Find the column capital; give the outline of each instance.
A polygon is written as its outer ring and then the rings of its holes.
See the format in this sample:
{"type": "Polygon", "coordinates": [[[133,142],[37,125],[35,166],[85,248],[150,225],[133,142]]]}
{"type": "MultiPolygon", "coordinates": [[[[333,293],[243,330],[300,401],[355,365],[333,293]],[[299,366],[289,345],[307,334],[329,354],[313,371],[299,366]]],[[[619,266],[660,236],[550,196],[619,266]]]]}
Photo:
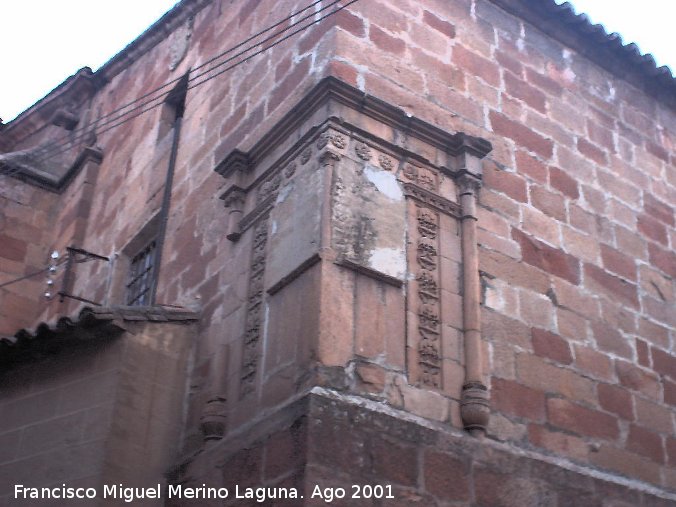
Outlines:
{"type": "Polygon", "coordinates": [[[456,181],[461,195],[469,193],[474,193],[478,192],[482,185],[482,180],[481,176],[477,176],[468,172],[464,171],[456,177],[456,181]]]}

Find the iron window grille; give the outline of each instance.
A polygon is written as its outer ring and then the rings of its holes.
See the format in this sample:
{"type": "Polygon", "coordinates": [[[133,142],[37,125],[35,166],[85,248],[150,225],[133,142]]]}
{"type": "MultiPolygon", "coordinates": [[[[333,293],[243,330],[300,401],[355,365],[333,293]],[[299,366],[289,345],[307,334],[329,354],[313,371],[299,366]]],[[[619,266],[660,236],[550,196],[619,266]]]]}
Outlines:
{"type": "Polygon", "coordinates": [[[155,278],[156,266],[155,262],[157,249],[156,248],[156,240],[152,240],[148,245],[132,258],[130,268],[130,280],[127,284],[127,305],[132,306],[144,306],[152,304],[150,300],[155,282],[155,278]]]}

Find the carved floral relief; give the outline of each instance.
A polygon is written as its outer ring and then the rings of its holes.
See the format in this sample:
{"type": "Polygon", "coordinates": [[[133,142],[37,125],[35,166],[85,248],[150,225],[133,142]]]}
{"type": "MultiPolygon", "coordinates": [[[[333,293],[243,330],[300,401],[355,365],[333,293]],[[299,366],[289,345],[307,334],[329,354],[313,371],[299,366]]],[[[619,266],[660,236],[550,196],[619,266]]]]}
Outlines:
{"type": "Polygon", "coordinates": [[[410,303],[415,306],[418,319],[418,341],[417,350],[418,354],[419,380],[423,385],[440,389],[442,384],[441,373],[441,321],[440,316],[438,238],[439,218],[438,214],[426,207],[416,204],[417,252],[416,281],[417,296],[410,303]]]}
{"type": "Polygon", "coordinates": [[[244,344],[242,356],[242,366],[240,380],[240,399],[255,391],[256,380],[260,358],[260,350],[262,334],[264,295],[263,278],[266,260],[266,248],[268,237],[268,221],[266,216],[256,224],[253,232],[254,236],[250,270],[250,275],[247,305],[246,328],[244,338],[244,344]]]}

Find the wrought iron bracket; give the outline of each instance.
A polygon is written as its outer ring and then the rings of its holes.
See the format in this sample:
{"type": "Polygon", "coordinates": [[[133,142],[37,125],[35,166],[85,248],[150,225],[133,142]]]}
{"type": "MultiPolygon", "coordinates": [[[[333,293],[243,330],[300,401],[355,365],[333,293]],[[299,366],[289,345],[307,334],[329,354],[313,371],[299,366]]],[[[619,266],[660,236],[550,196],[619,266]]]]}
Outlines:
{"type": "Polygon", "coordinates": [[[95,306],[101,306],[101,304],[84,297],[69,293],[75,265],[87,262],[92,260],[105,261],[109,262],[110,258],[97,254],[93,253],[78,247],[70,246],[66,248],[68,257],[67,256],[66,267],[62,283],[61,289],[58,293],[59,297],[59,301],[63,303],[67,299],[72,299],[91,304],[95,306]]]}

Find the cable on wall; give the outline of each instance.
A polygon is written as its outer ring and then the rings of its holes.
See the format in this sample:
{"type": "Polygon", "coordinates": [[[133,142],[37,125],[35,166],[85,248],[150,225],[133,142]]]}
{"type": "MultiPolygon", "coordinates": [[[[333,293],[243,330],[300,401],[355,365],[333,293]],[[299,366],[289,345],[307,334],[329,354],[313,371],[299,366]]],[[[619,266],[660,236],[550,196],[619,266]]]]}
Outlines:
{"type": "MultiPolygon", "coordinates": [[[[285,33],[325,10],[338,4],[341,0],[334,0],[329,4],[265,38],[230,57],[191,77],[189,83],[188,89],[195,88],[250,60],[254,57],[282,43],[291,37],[324,20],[358,1],[353,0],[294,30],[289,33],[285,33]],[[198,80],[249,52],[253,49],[273,40],[278,39],[240,60],[201,80],[198,80]],[[277,38],[284,33],[283,37],[277,38]]],[[[36,154],[36,163],[42,163],[71,149],[74,144],[93,134],[100,135],[109,131],[163,104],[170,91],[164,92],[159,96],[140,103],[126,112],[112,118],[111,115],[127,108],[154,94],[172,84],[177,82],[180,77],[169,82],[102,117],[92,124],[80,129],[80,134],[66,142],[43,148],[40,154],[36,154]],[[90,129],[95,126],[94,132],[90,129]],[[100,127],[108,127],[99,130],[100,127]],[[111,118],[106,121],[101,120],[111,118]]],[[[317,0],[305,8],[287,17],[237,45],[205,62],[193,70],[201,69],[228,54],[257,37],[284,23],[299,13],[304,12],[317,4],[322,0],[317,0]]],[[[20,172],[20,167],[3,173],[9,175],[20,172]]]]}
{"type": "MultiPolygon", "coordinates": [[[[74,129],[71,134],[62,136],[50,142],[46,147],[53,143],[55,144],[64,141],[68,141],[70,135],[84,131],[91,131],[91,127],[101,121],[154,94],[178,82],[183,77],[178,77],[171,80],[135,99],[128,103],[118,107],[112,111],[102,116],[92,123],[92,124],[74,129]]],[[[315,0],[313,3],[291,14],[285,18],[262,30],[223,52],[211,58],[202,64],[194,68],[193,71],[198,70],[227,54],[236,50],[260,36],[290,20],[294,17],[324,1],[322,0],[315,0]]],[[[36,133],[37,129],[14,143],[18,145],[36,133]]]]}

